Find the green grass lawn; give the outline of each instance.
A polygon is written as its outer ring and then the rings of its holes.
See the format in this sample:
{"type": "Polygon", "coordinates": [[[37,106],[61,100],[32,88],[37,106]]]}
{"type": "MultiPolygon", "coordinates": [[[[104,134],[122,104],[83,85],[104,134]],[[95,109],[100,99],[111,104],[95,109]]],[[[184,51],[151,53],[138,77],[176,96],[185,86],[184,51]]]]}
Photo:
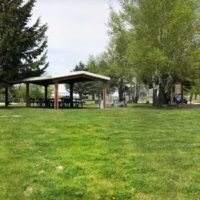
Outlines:
{"type": "Polygon", "coordinates": [[[0,200],[21,200],[25,199],[38,200],[109,199],[177,199],[200,199],[200,109],[155,109],[148,107],[132,107],[130,108],[108,109],[104,110],[94,109],[64,110],[32,109],[20,108],[0,109],[0,200]]]}

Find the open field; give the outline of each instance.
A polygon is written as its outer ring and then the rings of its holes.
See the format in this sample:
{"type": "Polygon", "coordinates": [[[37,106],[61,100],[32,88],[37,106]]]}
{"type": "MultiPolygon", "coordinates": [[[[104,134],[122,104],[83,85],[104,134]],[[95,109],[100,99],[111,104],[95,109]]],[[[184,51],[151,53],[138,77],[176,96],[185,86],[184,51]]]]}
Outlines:
{"type": "Polygon", "coordinates": [[[21,200],[25,199],[36,200],[111,199],[174,199],[200,199],[200,109],[156,109],[149,107],[131,107],[125,108],[100,110],[96,109],[64,110],[32,109],[20,108],[0,109],[0,200],[21,200]]]}

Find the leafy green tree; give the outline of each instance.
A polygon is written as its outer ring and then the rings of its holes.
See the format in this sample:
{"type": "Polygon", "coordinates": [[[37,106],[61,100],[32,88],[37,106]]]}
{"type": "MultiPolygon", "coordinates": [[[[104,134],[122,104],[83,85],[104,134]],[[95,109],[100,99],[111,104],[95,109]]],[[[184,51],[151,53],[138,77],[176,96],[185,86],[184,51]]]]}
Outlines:
{"type": "MultiPolygon", "coordinates": [[[[45,94],[44,87],[42,86],[31,84],[30,87],[30,98],[34,98],[36,99],[40,98],[44,98],[45,94]]],[[[24,84],[19,84],[21,85],[16,85],[13,90],[12,92],[12,96],[15,98],[24,99],[26,98],[26,88],[24,84]]],[[[48,93],[47,97],[50,98],[52,94],[53,90],[53,86],[49,87],[48,88],[48,93]]]]}
{"type": "Polygon", "coordinates": [[[131,39],[130,34],[130,33],[125,25],[123,20],[120,15],[115,12],[111,9],[110,18],[109,25],[108,23],[109,29],[110,40],[106,54],[107,52],[107,58],[108,74],[111,78],[111,81],[116,88],[117,88],[119,95],[119,101],[123,101],[124,99],[124,93],[126,89],[126,83],[132,80],[134,76],[133,65],[129,60],[128,58],[129,54],[129,49],[128,47],[131,39]]]}
{"type": "MultiPolygon", "coordinates": [[[[0,67],[0,85],[7,88],[12,82],[15,82],[17,80],[33,76],[38,76],[42,74],[45,70],[48,65],[46,62],[46,56],[47,38],[45,35],[47,29],[47,25],[40,25],[40,19],[38,19],[31,27],[29,22],[31,18],[32,14],[31,12],[36,1],[37,0],[30,0],[26,1],[22,0],[2,0],[0,3],[0,67]]],[[[7,107],[8,100],[6,100],[6,105],[7,107]]]]}
{"type": "MultiPolygon", "coordinates": [[[[117,84],[116,79],[112,76],[111,75],[110,64],[110,60],[109,55],[105,52],[100,55],[96,57],[92,56],[89,57],[87,64],[88,71],[94,73],[101,74],[106,76],[110,76],[111,78],[111,82],[110,80],[107,84],[107,91],[108,93],[112,93],[115,92],[117,84]]],[[[102,91],[102,84],[97,82],[96,81],[96,85],[93,89],[93,93],[100,95],[102,91]]]]}
{"type": "Polygon", "coordinates": [[[137,67],[137,71],[140,76],[148,82],[159,87],[158,105],[162,105],[164,103],[168,103],[167,97],[168,97],[174,83],[199,77],[199,71],[200,63],[198,58],[200,53],[200,39],[199,35],[200,27],[199,1],[195,0],[148,0],[123,0],[121,2],[123,9],[121,15],[121,17],[128,26],[133,38],[129,44],[129,57],[137,67]]]}

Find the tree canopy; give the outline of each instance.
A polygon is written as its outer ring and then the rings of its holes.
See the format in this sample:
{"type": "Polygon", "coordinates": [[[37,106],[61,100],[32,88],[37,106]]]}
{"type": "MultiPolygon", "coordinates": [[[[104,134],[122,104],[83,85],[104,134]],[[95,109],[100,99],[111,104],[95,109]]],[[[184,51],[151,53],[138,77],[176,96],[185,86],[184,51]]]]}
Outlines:
{"type": "Polygon", "coordinates": [[[134,76],[140,85],[142,80],[145,84],[158,89],[157,104],[161,105],[168,102],[168,97],[172,89],[174,84],[178,82],[183,83],[186,81],[198,82],[200,75],[200,62],[199,58],[200,54],[200,4],[198,0],[140,0],[120,0],[121,10],[116,13],[111,7],[110,18],[108,25],[110,39],[108,47],[105,53],[106,57],[104,60],[107,64],[107,69],[103,68],[101,72],[106,72],[114,81],[119,93],[119,100],[122,99],[126,83],[132,81],[134,76]]]}
{"type": "Polygon", "coordinates": [[[48,65],[46,62],[46,58],[47,38],[45,34],[47,29],[47,24],[40,25],[40,18],[32,25],[30,25],[30,22],[32,14],[31,12],[33,8],[36,1],[34,0],[30,0],[26,1],[22,0],[1,0],[0,3],[0,85],[7,86],[11,82],[21,79],[33,76],[39,76],[44,72],[48,65]]]}
{"type": "Polygon", "coordinates": [[[200,63],[198,58],[200,53],[200,26],[199,3],[197,0],[173,0],[169,1],[165,0],[131,0],[127,1],[123,0],[122,3],[123,10],[120,16],[129,27],[129,32],[132,32],[133,39],[129,46],[130,52],[130,57],[134,64],[134,67],[138,69],[139,73],[151,83],[153,80],[154,85],[159,85],[159,90],[158,103],[161,104],[165,103],[166,95],[171,89],[174,83],[181,82],[190,78],[198,78],[199,76],[200,63]]]}

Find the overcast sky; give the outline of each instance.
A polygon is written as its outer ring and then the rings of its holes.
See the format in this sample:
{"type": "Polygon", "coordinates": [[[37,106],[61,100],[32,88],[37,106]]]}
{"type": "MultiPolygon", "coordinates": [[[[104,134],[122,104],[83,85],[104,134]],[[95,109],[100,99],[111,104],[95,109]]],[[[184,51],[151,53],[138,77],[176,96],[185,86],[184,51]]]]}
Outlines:
{"type": "MultiPolygon", "coordinates": [[[[42,23],[47,23],[49,28],[47,33],[48,39],[48,60],[50,64],[49,68],[47,70],[48,74],[55,75],[66,73],[72,70],[76,64],[77,64],[81,61],[85,63],[90,55],[97,55],[104,51],[108,41],[107,29],[106,24],[108,22],[109,14],[109,0],[38,0],[33,11],[33,20],[40,16],[42,23]]],[[[110,0],[114,8],[118,9],[118,0],[110,0]]]]}

